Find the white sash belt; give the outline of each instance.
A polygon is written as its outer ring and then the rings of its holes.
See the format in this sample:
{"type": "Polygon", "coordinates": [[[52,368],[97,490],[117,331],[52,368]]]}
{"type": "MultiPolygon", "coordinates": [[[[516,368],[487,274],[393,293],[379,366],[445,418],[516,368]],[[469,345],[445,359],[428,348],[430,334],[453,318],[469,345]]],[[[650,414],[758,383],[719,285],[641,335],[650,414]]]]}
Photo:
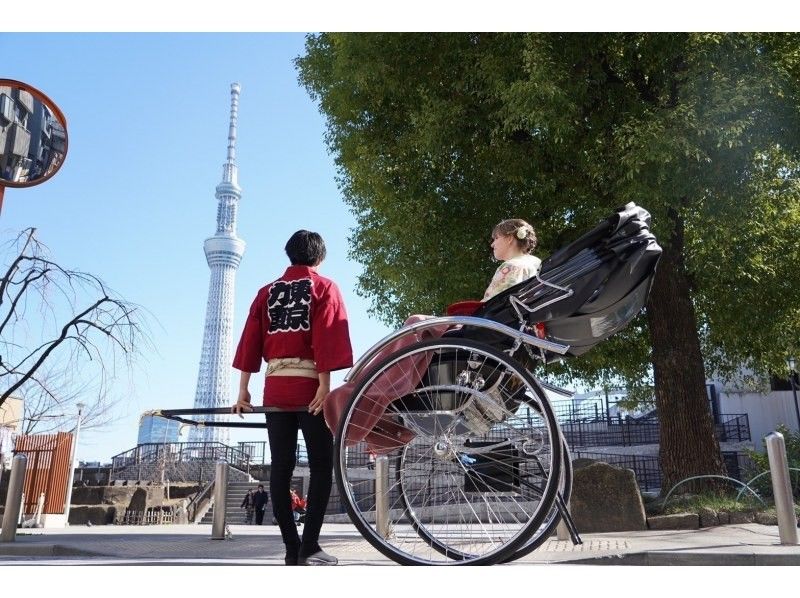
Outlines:
{"type": "Polygon", "coordinates": [[[318,378],[318,374],[313,360],[297,358],[277,358],[268,360],[267,376],[292,376],[299,377],[318,378]]]}

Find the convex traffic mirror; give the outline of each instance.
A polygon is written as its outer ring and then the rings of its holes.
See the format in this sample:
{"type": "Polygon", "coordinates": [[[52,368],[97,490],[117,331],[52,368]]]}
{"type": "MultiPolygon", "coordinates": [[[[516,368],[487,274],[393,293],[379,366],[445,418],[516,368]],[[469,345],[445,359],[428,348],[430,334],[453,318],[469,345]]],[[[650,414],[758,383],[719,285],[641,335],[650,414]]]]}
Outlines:
{"type": "Polygon", "coordinates": [[[66,155],[68,143],[66,119],[56,104],[40,91],[23,82],[0,78],[0,208],[5,187],[26,187],[39,184],[49,179],[60,169],[66,155]]]}

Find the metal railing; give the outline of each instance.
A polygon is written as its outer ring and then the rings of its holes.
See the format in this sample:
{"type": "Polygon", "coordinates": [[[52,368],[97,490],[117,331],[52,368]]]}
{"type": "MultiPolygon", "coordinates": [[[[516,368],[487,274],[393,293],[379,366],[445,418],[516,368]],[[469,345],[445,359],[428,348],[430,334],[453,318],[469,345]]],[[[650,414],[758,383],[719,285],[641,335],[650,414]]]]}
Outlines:
{"type": "Polygon", "coordinates": [[[215,479],[211,479],[200,492],[193,496],[186,508],[187,510],[187,519],[189,523],[195,523],[198,516],[198,512],[202,509],[211,498],[211,492],[215,485],[215,479]]]}
{"type": "MultiPolygon", "coordinates": [[[[657,455],[641,455],[615,454],[575,450],[571,453],[573,459],[583,458],[604,462],[614,466],[633,470],[639,487],[644,491],[657,490],[661,488],[662,477],[657,455]]],[[[733,451],[723,451],[722,455],[729,477],[745,482],[752,469],[752,465],[747,454],[733,451]]]]}
{"type": "MultiPolygon", "coordinates": [[[[238,442],[238,449],[250,457],[250,465],[265,465],[270,463],[268,447],[270,445],[265,441],[257,441],[255,442],[238,442]]],[[[308,464],[308,458],[307,449],[304,444],[298,443],[296,450],[296,459],[297,465],[303,466],[308,464]]]]}
{"type": "MultiPolygon", "coordinates": [[[[573,447],[628,446],[651,444],[660,444],[660,423],[657,416],[641,417],[614,418],[609,422],[605,420],[572,420],[562,421],[560,425],[568,444],[573,447]]],[[[747,414],[726,414],[719,416],[721,421],[714,427],[719,442],[750,441],[749,421],[747,414]]]]}
{"type": "Polygon", "coordinates": [[[747,414],[724,414],[719,416],[721,421],[715,426],[715,432],[718,440],[721,442],[750,441],[751,437],[749,423],[749,419],[747,414]]]}
{"type": "Polygon", "coordinates": [[[655,490],[661,488],[661,474],[657,456],[654,455],[650,456],[615,454],[588,452],[577,450],[572,453],[573,459],[583,458],[604,462],[614,466],[633,470],[638,484],[641,489],[645,491],[655,490]]]}
{"type": "Polygon", "coordinates": [[[204,463],[208,463],[206,474],[213,477],[213,463],[220,459],[225,460],[231,466],[248,473],[251,462],[250,455],[238,448],[215,442],[186,442],[184,443],[153,443],[141,444],[134,448],[112,457],[110,480],[116,479],[120,471],[133,467],[139,467],[138,479],[147,479],[153,475],[149,475],[146,466],[162,466],[162,472],[169,466],[181,463],[198,463],[201,472],[197,479],[204,479],[202,472],[204,463]]]}

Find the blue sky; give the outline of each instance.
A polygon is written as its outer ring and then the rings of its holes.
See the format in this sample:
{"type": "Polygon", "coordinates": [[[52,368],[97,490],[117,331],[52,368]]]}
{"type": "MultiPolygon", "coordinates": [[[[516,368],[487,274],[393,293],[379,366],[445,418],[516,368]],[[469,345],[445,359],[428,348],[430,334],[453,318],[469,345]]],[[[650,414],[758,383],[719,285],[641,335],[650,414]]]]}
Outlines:
{"type": "MultiPolygon", "coordinates": [[[[139,414],[147,409],[192,407],[194,399],[209,279],[202,242],[216,231],[215,186],[220,182],[226,154],[231,82],[241,82],[237,159],[243,193],[239,214],[239,236],[248,243],[236,280],[235,343],[250,303],[258,288],[282,273],[287,261],[282,249],[288,237],[299,227],[319,231],[326,240],[329,255],[320,272],[339,282],[349,311],[352,339],[356,357],[391,330],[367,315],[367,302],[355,295],[355,283],[361,267],[346,258],[348,231],[355,224],[336,187],[334,162],[323,144],[324,119],[299,83],[291,60],[304,52],[304,35],[285,33],[241,34],[0,34],[0,55],[21,57],[13,64],[5,60],[3,76],[27,82],[52,98],[67,116],[70,148],[62,170],[46,184],[26,189],[7,189],[0,219],[2,235],[33,225],[60,265],[95,273],[126,298],[150,311],[150,332],[156,351],[143,355],[134,371],[132,389],[124,375],[114,390],[125,397],[116,412],[120,419],[106,429],[81,433],[79,460],[103,460],[135,446],[139,414]]],[[[232,441],[266,439],[258,430],[232,431],[232,441]]],[[[261,379],[250,383],[254,395],[260,391],[261,379]]]]}

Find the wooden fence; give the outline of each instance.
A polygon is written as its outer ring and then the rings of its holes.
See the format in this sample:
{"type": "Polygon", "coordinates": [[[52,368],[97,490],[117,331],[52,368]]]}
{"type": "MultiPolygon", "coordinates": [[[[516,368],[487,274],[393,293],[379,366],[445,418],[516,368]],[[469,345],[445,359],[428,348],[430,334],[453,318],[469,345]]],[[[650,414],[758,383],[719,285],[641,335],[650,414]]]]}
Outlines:
{"type": "Polygon", "coordinates": [[[24,486],[25,502],[23,506],[24,513],[34,513],[41,492],[45,493],[44,514],[64,514],[66,492],[71,466],[71,456],[73,436],[71,433],[60,432],[52,435],[24,435],[16,437],[14,450],[15,454],[25,454],[27,458],[27,465],[24,486]]]}

